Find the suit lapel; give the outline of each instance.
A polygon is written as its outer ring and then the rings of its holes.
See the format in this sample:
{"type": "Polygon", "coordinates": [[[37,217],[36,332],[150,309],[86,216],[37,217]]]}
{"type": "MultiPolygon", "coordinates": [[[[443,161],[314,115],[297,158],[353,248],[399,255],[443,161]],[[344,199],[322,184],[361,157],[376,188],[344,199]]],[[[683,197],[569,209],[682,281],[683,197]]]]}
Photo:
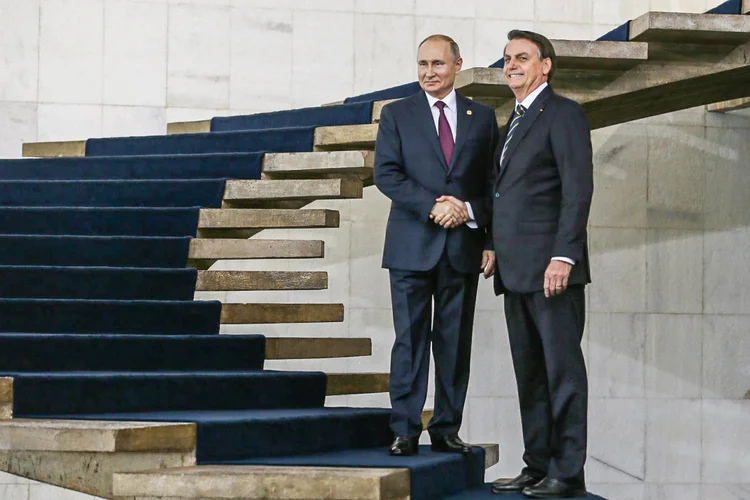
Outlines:
{"type": "Polygon", "coordinates": [[[456,97],[457,126],[456,135],[456,140],[449,170],[450,170],[454,167],[468,136],[473,122],[473,113],[471,109],[473,102],[469,99],[464,97],[457,92],[456,97]]]}
{"type": "Polygon", "coordinates": [[[542,112],[548,99],[552,93],[551,89],[549,86],[541,92],[521,119],[514,133],[505,155],[500,166],[500,175],[504,172],[511,157],[524,137],[528,132],[537,118],[542,112]]]}
{"type": "Polygon", "coordinates": [[[435,127],[433,116],[431,111],[424,91],[422,91],[413,99],[414,114],[415,118],[419,124],[419,128],[427,141],[431,146],[444,169],[448,169],[442,149],[440,145],[435,127]]]}

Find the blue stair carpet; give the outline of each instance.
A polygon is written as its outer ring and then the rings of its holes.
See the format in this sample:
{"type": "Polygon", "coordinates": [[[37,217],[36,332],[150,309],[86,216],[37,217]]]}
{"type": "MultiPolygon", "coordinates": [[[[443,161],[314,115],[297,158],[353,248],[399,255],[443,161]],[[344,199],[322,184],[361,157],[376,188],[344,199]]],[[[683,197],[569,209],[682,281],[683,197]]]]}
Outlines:
{"type": "Polygon", "coordinates": [[[127,301],[40,299],[0,299],[0,332],[27,333],[93,333],[104,332],[117,333],[172,334],[196,335],[218,333],[221,310],[221,303],[217,301],[127,301]]]}
{"type": "Polygon", "coordinates": [[[184,268],[187,264],[191,237],[141,237],[119,236],[114,237],[80,236],[14,235],[0,235],[0,265],[37,266],[96,266],[119,267],[184,268]]]}
{"type": "Polygon", "coordinates": [[[474,448],[474,454],[468,457],[457,454],[431,452],[428,446],[421,446],[419,454],[411,457],[390,457],[386,447],[363,449],[351,449],[340,451],[297,456],[271,457],[256,459],[218,461],[217,464],[246,465],[278,465],[301,466],[355,467],[409,468],[411,476],[411,500],[433,500],[479,486],[484,483],[484,471],[485,453],[482,448],[474,448]]]}
{"type": "MultiPolygon", "coordinates": [[[[498,500],[498,498],[505,500],[528,500],[528,497],[521,494],[498,495],[491,492],[491,484],[483,484],[481,487],[466,491],[442,498],[441,500],[498,500]]],[[[589,493],[586,500],[606,500],[603,497],[589,493]]],[[[578,499],[570,499],[573,500],[580,500],[578,499]]]]}
{"type": "Polygon", "coordinates": [[[261,174],[263,153],[231,153],[229,154],[201,154],[189,155],[108,157],[78,158],[54,158],[7,160],[0,160],[0,180],[108,180],[185,179],[221,179],[225,178],[246,179],[259,179],[261,174]]]}
{"type": "Polygon", "coordinates": [[[193,299],[196,287],[197,269],[89,267],[15,266],[0,266],[0,298],[100,299],[111,300],[179,300],[188,301],[193,299]]]}
{"type": "Polygon", "coordinates": [[[258,335],[149,335],[127,334],[71,334],[65,333],[47,334],[0,333],[0,372],[132,371],[233,371],[262,370],[265,357],[265,337],[258,335]]]}
{"type": "Polygon", "coordinates": [[[99,207],[220,207],[223,197],[225,180],[116,180],[92,181],[88,180],[48,181],[0,181],[0,206],[99,207]]]}
{"type": "Polygon", "coordinates": [[[398,99],[410,96],[420,91],[421,88],[418,82],[409,82],[411,83],[404,84],[389,88],[360,95],[347,98],[343,101],[346,103],[357,103],[371,101],[376,101],[394,99],[398,99]]]}
{"type": "Polygon", "coordinates": [[[372,123],[372,101],[362,102],[332,106],[317,107],[240,116],[220,117],[214,117],[211,121],[211,132],[227,131],[272,129],[294,127],[312,127],[363,124],[372,123]]]}
{"type": "MultiPolygon", "coordinates": [[[[199,464],[218,463],[262,457],[296,455],[388,446],[393,437],[388,425],[391,410],[366,408],[319,408],[311,408],[216,411],[189,411],[118,413],[75,415],[77,419],[164,422],[196,422],[198,431],[197,448],[197,459],[199,464]]],[[[69,418],[69,415],[58,415],[53,418],[69,418]]]]}
{"type": "Polygon", "coordinates": [[[274,409],[294,408],[299,409],[322,407],[325,399],[326,377],[324,373],[312,372],[240,371],[236,372],[190,371],[170,372],[42,372],[36,373],[0,372],[0,376],[14,377],[14,416],[20,418],[48,418],[89,414],[172,411],[274,409]]]}
{"type": "Polygon", "coordinates": [[[0,207],[0,234],[57,235],[124,236],[196,236],[199,214],[198,207],[182,208],[136,208],[102,207],[95,208],[81,207],[0,207]]]}
{"type": "Polygon", "coordinates": [[[168,155],[239,152],[303,152],[312,150],[314,138],[314,127],[288,127],[290,128],[272,129],[243,132],[212,132],[208,133],[119,138],[89,139],[86,143],[86,156],[168,155]]]}

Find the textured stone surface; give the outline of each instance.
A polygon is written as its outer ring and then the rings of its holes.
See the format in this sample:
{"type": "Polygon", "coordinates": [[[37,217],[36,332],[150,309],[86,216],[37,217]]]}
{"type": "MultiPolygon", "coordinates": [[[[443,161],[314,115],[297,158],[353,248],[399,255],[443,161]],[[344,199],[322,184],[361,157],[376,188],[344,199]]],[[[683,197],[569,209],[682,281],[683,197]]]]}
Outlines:
{"type": "Polygon", "coordinates": [[[589,342],[589,369],[597,375],[589,379],[590,398],[642,398],[644,394],[644,369],[646,326],[646,316],[641,314],[612,314],[590,313],[588,322],[589,342]]]}
{"type": "Polygon", "coordinates": [[[223,259],[294,258],[319,258],[324,256],[324,242],[319,240],[270,240],[254,239],[250,240],[240,239],[193,239],[190,243],[189,259],[194,260],[223,259]]]}
{"type": "Polygon", "coordinates": [[[630,40],[650,42],[655,41],[679,42],[728,43],[741,43],[750,40],[750,19],[741,16],[680,13],[650,12],[631,21],[630,30],[630,40]]]}
{"type": "Polygon", "coordinates": [[[646,251],[647,231],[639,229],[592,228],[589,233],[590,262],[593,282],[590,286],[590,311],[595,312],[644,312],[646,308],[646,251]]]}
{"type": "Polygon", "coordinates": [[[646,483],[689,483],[698,481],[701,473],[701,400],[662,400],[647,402],[646,447],[646,483]]]}
{"type": "Polygon", "coordinates": [[[68,142],[51,142],[23,143],[23,157],[81,157],[85,155],[85,141],[72,141],[68,142]]]}
{"type": "Polygon", "coordinates": [[[172,467],[183,467],[195,465],[195,452],[185,453],[121,453],[75,452],[23,451],[0,451],[0,470],[31,479],[92,495],[107,497],[112,497],[112,473],[117,472],[124,472],[172,467]]]}
{"type": "Polygon", "coordinates": [[[116,475],[114,479],[114,490],[117,495],[139,498],[158,497],[193,499],[228,498],[297,500],[317,499],[339,500],[379,500],[383,499],[406,500],[409,495],[410,484],[408,471],[404,469],[379,469],[304,467],[234,466],[202,466],[164,471],[149,471],[116,475]]]}
{"type": "Polygon", "coordinates": [[[196,291],[232,291],[255,290],[318,290],[327,288],[328,284],[327,272],[284,272],[262,271],[199,271],[196,286],[196,291]]]}
{"type": "Polygon", "coordinates": [[[377,134],[378,124],[366,124],[364,125],[355,125],[322,127],[318,127],[315,131],[314,143],[316,150],[324,151],[329,150],[354,149],[358,150],[363,149],[373,149],[377,134]]]}
{"type": "Polygon", "coordinates": [[[363,179],[372,177],[372,170],[374,159],[374,153],[366,151],[336,151],[334,152],[293,153],[268,154],[264,155],[263,164],[263,173],[266,178],[290,178],[354,176],[363,179]]]}
{"type": "Polygon", "coordinates": [[[195,449],[196,439],[195,424],[174,424],[127,422],[22,419],[13,419],[0,423],[0,451],[48,451],[71,452],[144,452],[191,451],[195,449]]]}
{"type": "Polygon", "coordinates": [[[703,309],[703,233],[698,231],[672,230],[655,229],[649,231],[647,239],[646,261],[647,271],[646,281],[647,291],[647,308],[648,312],[669,313],[701,313],[703,309]]]}
{"type": "Polygon", "coordinates": [[[167,124],[167,134],[170,135],[182,134],[201,133],[206,133],[212,131],[210,130],[211,120],[198,120],[200,121],[172,122],[167,124]]]}
{"type": "Polygon", "coordinates": [[[737,401],[723,400],[712,401],[703,399],[702,430],[703,445],[702,450],[702,482],[708,484],[724,483],[728,484],[744,482],[748,468],[748,449],[750,449],[750,420],[748,416],[750,409],[750,400],[741,400],[737,401]]]}
{"type": "Polygon", "coordinates": [[[279,304],[245,304],[231,303],[222,305],[221,324],[254,324],[277,323],[307,323],[330,322],[342,322],[344,317],[344,308],[342,304],[293,304],[289,303],[279,304]]]}
{"type": "Polygon", "coordinates": [[[303,359],[370,356],[372,348],[372,341],[368,338],[267,338],[266,343],[266,359],[303,359]]]}
{"type": "MultiPolygon", "coordinates": [[[[645,360],[646,364],[645,370],[646,396],[650,398],[668,399],[675,398],[700,398],[702,385],[703,319],[700,315],[654,315],[647,315],[646,326],[645,360]]],[[[721,342],[721,339],[712,338],[708,342],[721,342]]]]}
{"type": "Polygon", "coordinates": [[[295,179],[293,180],[233,180],[227,181],[224,196],[224,203],[234,206],[250,206],[254,204],[263,204],[268,202],[292,200],[301,200],[310,201],[322,199],[355,198],[362,198],[362,184],[359,180],[345,179],[295,179]]]}
{"type": "Polygon", "coordinates": [[[747,333],[750,326],[750,315],[705,315],[703,321],[703,399],[742,399],[750,388],[750,369],[747,364],[750,357],[750,338],[747,333]]]}
{"type": "Polygon", "coordinates": [[[347,394],[364,394],[388,392],[389,373],[346,373],[344,374],[328,374],[327,393],[328,396],[347,394]]]}
{"type": "MultiPolygon", "coordinates": [[[[645,467],[645,452],[646,404],[643,399],[609,399],[589,398],[589,423],[587,479],[591,483],[640,483],[644,481],[645,467]]],[[[623,497],[615,496],[618,500],[623,497]]]]}

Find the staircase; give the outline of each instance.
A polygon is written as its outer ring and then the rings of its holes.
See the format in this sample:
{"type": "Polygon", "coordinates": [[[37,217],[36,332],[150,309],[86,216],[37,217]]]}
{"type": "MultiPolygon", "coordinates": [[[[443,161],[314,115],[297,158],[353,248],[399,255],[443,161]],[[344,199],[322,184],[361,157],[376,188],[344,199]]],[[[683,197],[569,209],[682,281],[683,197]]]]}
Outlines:
{"type": "MultiPolygon", "coordinates": [[[[362,198],[362,189],[372,183],[373,149],[382,105],[417,91],[413,83],[316,108],[170,124],[167,136],[95,139],[85,141],[24,144],[23,155],[34,159],[0,161],[0,368],[0,470],[107,498],[130,499],[453,499],[490,497],[483,470],[498,461],[498,446],[478,446],[469,458],[423,451],[418,457],[392,458],[384,450],[390,439],[387,409],[324,407],[326,395],[387,392],[387,374],[264,371],[265,359],[313,359],[370,355],[370,339],[276,337],[219,334],[220,324],[324,323],[344,321],[343,304],[227,303],[194,300],[195,291],[266,291],[323,290],[329,286],[325,272],[210,271],[213,262],[228,259],[323,259],[324,241],[247,239],[266,229],[338,228],[337,211],[302,208],[314,200],[362,198]]],[[[555,90],[583,104],[593,129],[701,105],[750,97],[750,15],[749,3],[731,0],[709,14],[647,13],[595,41],[553,40],[558,57],[555,90]]],[[[513,96],[505,83],[499,63],[461,72],[455,84],[464,94],[494,107],[501,125],[512,110],[513,96]]]]}

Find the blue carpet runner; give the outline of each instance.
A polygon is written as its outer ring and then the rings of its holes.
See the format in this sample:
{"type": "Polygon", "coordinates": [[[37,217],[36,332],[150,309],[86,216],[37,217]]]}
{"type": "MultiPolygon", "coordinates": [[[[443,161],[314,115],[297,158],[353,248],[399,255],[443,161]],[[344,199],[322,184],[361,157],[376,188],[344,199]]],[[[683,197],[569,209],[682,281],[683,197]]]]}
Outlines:
{"type": "Polygon", "coordinates": [[[221,179],[201,180],[85,180],[45,181],[41,180],[21,181],[0,181],[0,206],[97,207],[220,207],[223,198],[225,181],[221,179]]]}
{"type": "Polygon", "coordinates": [[[0,298],[62,299],[156,300],[192,300],[196,289],[197,269],[139,268],[98,267],[18,266],[0,266],[0,298]]]}
{"type": "Polygon", "coordinates": [[[122,156],[145,155],[179,155],[213,153],[266,152],[304,152],[312,150],[314,138],[314,127],[292,127],[287,128],[247,131],[206,133],[162,136],[155,136],[120,138],[90,139],[86,142],[86,156],[122,156]]]}
{"type": "Polygon", "coordinates": [[[242,371],[192,371],[167,372],[112,371],[108,372],[0,372],[0,376],[14,377],[14,416],[19,417],[50,418],[61,415],[70,416],[81,414],[168,411],[314,408],[323,406],[326,388],[326,374],[315,372],[242,371]]]}
{"type": "Polygon", "coordinates": [[[258,335],[157,335],[100,333],[88,334],[55,333],[51,334],[29,333],[2,333],[0,337],[0,367],[6,372],[14,372],[123,371],[143,372],[150,371],[233,371],[262,370],[265,358],[265,337],[258,335]]]}
{"type": "Polygon", "coordinates": [[[111,237],[89,236],[25,235],[0,235],[0,265],[29,266],[96,266],[119,267],[184,268],[187,264],[190,241],[190,237],[153,237],[117,236],[111,237]]]}
{"type": "Polygon", "coordinates": [[[180,208],[170,208],[152,207],[148,208],[128,207],[53,207],[20,206],[18,207],[0,207],[0,235],[69,235],[94,236],[195,236],[198,224],[199,212],[198,207],[180,208]]]}
{"type": "Polygon", "coordinates": [[[234,178],[239,179],[259,179],[262,168],[263,153],[241,153],[237,154],[198,154],[178,156],[142,156],[82,158],[54,158],[7,160],[0,160],[0,180],[95,180],[198,179],[234,178]]]}

